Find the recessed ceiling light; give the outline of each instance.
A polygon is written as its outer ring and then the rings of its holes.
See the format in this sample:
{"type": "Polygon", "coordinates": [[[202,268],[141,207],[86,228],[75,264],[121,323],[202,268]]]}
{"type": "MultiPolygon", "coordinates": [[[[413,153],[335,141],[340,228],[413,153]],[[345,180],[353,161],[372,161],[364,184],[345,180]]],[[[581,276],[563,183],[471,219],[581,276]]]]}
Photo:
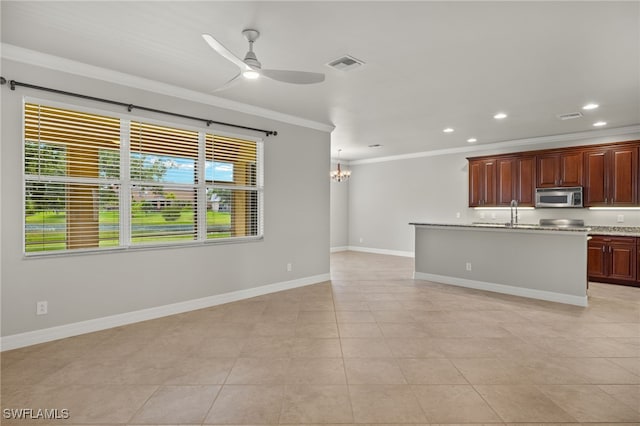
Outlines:
{"type": "Polygon", "coordinates": [[[607,125],[607,122],[603,121],[598,121],[593,124],[593,126],[599,127],[607,125]]]}
{"type": "Polygon", "coordinates": [[[446,128],[442,131],[446,133],[450,133],[454,132],[454,129],[453,128],[446,128]]]}
{"type": "Polygon", "coordinates": [[[503,119],[507,117],[507,114],[505,113],[500,112],[494,115],[495,120],[496,119],[503,119]]]}
{"type": "Polygon", "coordinates": [[[585,105],[581,108],[584,110],[590,110],[595,109],[599,107],[599,105],[595,103],[590,103],[585,105]]]}
{"type": "Polygon", "coordinates": [[[467,139],[468,144],[469,143],[473,143],[477,142],[477,139],[475,138],[471,138],[467,139]]]}
{"type": "Polygon", "coordinates": [[[373,145],[368,145],[369,148],[378,148],[384,146],[380,144],[371,144],[373,145]]]}

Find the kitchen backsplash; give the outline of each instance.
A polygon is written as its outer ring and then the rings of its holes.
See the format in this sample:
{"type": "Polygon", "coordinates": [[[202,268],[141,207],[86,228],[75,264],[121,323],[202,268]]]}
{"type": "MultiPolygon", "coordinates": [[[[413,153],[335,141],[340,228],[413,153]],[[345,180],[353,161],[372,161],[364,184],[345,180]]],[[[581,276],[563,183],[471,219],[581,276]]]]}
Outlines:
{"type": "MultiPolygon", "coordinates": [[[[574,209],[568,208],[550,209],[521,210],[523,209],[518,210],[520,223],[524,223],[537,224],[540,219],[555,219],[559,218],[574,219],[583,219],[586,225],[609,226],[640,226],[640,210],[604,210],[574,209]],[[618,222],[619,216],[622,216],[623,222],[618,222]]],[[[470,209],[469,214],[472,222],[480,221],[485,222],[508,222],[510,219],[510,210],[476,210],[470,209]]]]}

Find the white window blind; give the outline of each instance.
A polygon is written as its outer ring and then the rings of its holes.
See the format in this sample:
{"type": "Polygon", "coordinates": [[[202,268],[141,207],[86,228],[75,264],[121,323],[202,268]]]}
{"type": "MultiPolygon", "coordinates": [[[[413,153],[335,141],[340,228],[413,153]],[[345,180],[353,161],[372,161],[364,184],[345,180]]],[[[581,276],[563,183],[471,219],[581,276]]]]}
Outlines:
{"type": "Polygon", "coordinates": [[[261,235],[262,224],[261,220],[262,186],[261,177],[258,173],[258,167],[260,152],[255,142],[240,139],[207,134],[205,138],[205,172],[207,199],[207,238],[221,238],[248,237],[261,235]]]}
{"type": "Polygon", "coordinates": [[[133,244],[164,243],[174,241],[192,241],[197,239],[197,173],[199,136],[197,132],[131,121],[130,130],[131,217],[131,235],[133,244]]]}
{"type": "Polygon", "coordinates": [[[120,121],[114,118],[31,104],[25,104],[25,165],[25,252],[116,247],[119,243],[119,204],[120,194],[119,167],[120,121]]]}
{"type": "Polygon", "coordinates": [[[160,125],[105,116],[28,103],[25,107],[25,182],[25,253],[30,254],[39,252],[104,249],[157,244],[176,244],[262,237],[263,200],[261,142],[160,125]],[[120,203],[124,195],[127,203],[120,203]]]}

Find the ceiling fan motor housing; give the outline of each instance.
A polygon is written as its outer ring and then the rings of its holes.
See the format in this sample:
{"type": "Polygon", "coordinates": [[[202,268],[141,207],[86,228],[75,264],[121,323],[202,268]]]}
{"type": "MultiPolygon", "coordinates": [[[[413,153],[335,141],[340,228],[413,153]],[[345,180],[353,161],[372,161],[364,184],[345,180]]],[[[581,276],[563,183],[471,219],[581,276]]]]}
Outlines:
{"type": "Polygon", "coordinates": [[[255,53],[251,50],[246,53],[244,60],[244,62],[252,68],[256,69],[260,69],[261,68],[261,64],[257,59],[255,53]]]}
{"type": "Polygon", "coordinates": [[[247,41],[251,43],[258,39],[260,35],[259,31],[258,30],[250,29],[246,29],[242,31],[243,36],[247,39],[247,41]]]}
{"type": "Polygon", "coordinates": [[[250,29],[246,29],[242,31],[243,35],[249,43],[249,51],[245,54],[244,62],[252,68],[257,69],[261,69],[261,63],[257,59],[257,57],[253,51],[253,43],[259,38],[260,34],[258,30],[250,29]]]}

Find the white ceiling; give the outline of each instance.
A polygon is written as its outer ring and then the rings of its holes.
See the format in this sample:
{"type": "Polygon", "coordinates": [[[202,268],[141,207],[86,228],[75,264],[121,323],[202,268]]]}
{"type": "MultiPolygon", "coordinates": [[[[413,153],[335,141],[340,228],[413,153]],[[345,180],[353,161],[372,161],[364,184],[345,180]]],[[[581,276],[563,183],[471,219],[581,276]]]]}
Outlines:
{"type": "Polygon", "coordinates": [[[466,146],[468,137],[476,137],[479,144],[593,130],[594,121],[606,120],[609,128],[640,124],[640,2],[232,2],[1,2],[2,42],[199,91],[209,93],[236,74],[237,68],[212,51],[200,37],[207,31],[240,57],[248,49],[240,30],[253,27],[262,33],[254,48],[264,68],[291,69],[326,73],[325,83],[309,86],[295,86],[269,80],[245,81],[215,95],[336,126],[332,136],[333,155],[341,148],[343,159],[360,159],[466,146]],[[365,61],[367,65],[346,74],[323,65],[345,53],[365,61]],[[601,107],[576,120],[560,121],[555,115],[579,111],[586,102],[597,102],[601,107]],[[500,110],[509,116],[500,122],[491,117],[500,110]],[[443,134],[444,127],[454,127],[454,133],[443,134]],[[373,144],[383,144],[382,148],[367,148],[373,144]]]}

